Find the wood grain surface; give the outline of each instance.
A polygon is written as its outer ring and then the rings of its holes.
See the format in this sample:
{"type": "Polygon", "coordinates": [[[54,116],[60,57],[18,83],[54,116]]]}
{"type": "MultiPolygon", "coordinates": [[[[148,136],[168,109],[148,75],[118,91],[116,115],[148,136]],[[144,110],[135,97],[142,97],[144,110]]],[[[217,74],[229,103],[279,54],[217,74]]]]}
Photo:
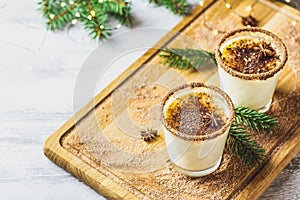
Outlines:
{"type": "MultiPolygon", "coordinates": [[[[44,25],[45,21],[41,18],[41,14],[37,11],[36,0],[22,1],[0,0],[0,20],[1,24],[0,53],[0,89],[1,93],[0,104],[0,148],[1,152],[0,159],[0,200],[52,199],[56,200],[65,199],[81,200],[106,199],[44,157],[42,147],[46,138],[73,115],[73,92],[76,79],[82,64],[91,52],[96,48],[97,44],[93,43],[81,28],[77,26],[53,33],[47,32],[44,25]]],[[[280,174],[259,199],[300,199],[300,181],[300,154],[298,154],[280,174]]],[[[147,5],[144,1],[133,1],[133,13],[136,18],[134,28],[153,27],[169,29],[178,23],[181,18],[174,16],[164,9],[147,5]]],[[[110,44],[111,49],[123,48],[125,44],[114,37],[114,42],[110,44]]],[[[130,63],[141,55],[136,55],[127,60],[123,61],[122,71],[128,67],[130,63]]],[[[100,90],[114,79],[118,74],[111,73],[100,90]]],[[[153,43],[163,36],[153,37],[153,43]]],[[[116,33],[121,33],[129,30],[123,28],[116,33]]],[[[293,0],[294,5],[299,6],[298,1],[293,0]]]]}
{"type": "MultiPolygon", "coordinates": [[[[196,199],[200,197],[206,199],[257,199],[286,165],[299,152],[299,107],[297,102],[299,97],[299,86],[298,71],[294,72],[292,63],[283,73],[278,85],[277,91],[271,112],[278,117],[283,126],[277,130],[278,136],[267,137],[262,133],[255,136],[268,152],[268,158],[262,168],[253,168],[241,167],[241,162],[225,153],[221,167],[213,174],[204,178],[191,180],[177,173],[169,166],[151,173],[145,169],[148,165],[142,166],[144,161],[147,165],[147,160],[138,160],[139,151],[143,155],[163,148],[163,139],[159,139],[152,145],[147,146],[134,137],[127,137],[136,130],[130,128],[130,120],[137,122],[142,118],[134,115],[127,119],[123,111],[126,107],[126,96],[131,95],[128,91],[138,89],[143,83],[154,82],[162,83],[168,86],[175,86],[186,81],[190,82],[203,79],[207,81],[213,77],[216,70],[209,69],[208,72],[194,73],[183,72],[161,67],[156,70],[153,64],[159,65],[158,49],[166,44],[170,47],[190,47],[195,43],[188,43],[187,39],[171,32],[131,66],[72,118],[60,129],[47,140],[44,150],[46,155],[52,160],[105,196],[114,199],[142,199],[181,198],[196,199]],[[106,139],[125,152],[131,152],[136,154],[135,158],[123,156],[118,157],[121,153],[106,143],[106,139]],[[135,170],[135,165],[137,170],[141,167],[146,170],[144,174],[125,170],[135,170]],[[172,73],[179,73],[183,78],[183,82],[176,78],[172,73]],[[188,189],[191,184],[198,188],[201,192],[197,192],[192,188],[188,189]],[[153,68],[145,67],[145,63],[152,64],[153,68]],[[120,98],[112,96],[120,91],[120,98]],[[118,107],[111,108],[115,100],[118,107]],[[158,181],[163,174],[164,182],[158,181]],[[122,107],[122,101],[125,101],[125,108],[122,107]],[[98,125],[103,133],[99,134],[98,125]],[[126,126],[130,133],[125,133],[126,126]],[[158,191],[157,187],[166,188],[158,191]],[[181,186],[176,187],[175,181],[181,186]],[[132,164],[126,164],[126,159],[132,164]],[[114,169],[115,165],[121,167],[114,169]],[[238,172],[236,166],[240,166],[238,172]],[[115,164],[106,164],[111,162],[115,164]]],[[[284,26],[287,21],[298,20],[299,16],[298,12],[280,4],[271,4],[267,1],[260,1],[256,8],[257,12],[265,11],[265,16],[260,20],[260,25],[278,34],[284,30],[277,27],[279,23],[284,26]]],[[[200,43],[202,48],[212,50],[216,45],[217,35],[205,41],[201,40],[196,36],[204,37],[211,34],[211,30],[203,25],[203,9],[199,7],[194,10],[193,14],[181,21],[174,29],[190,37],[195,41],[200,43]]],[[[226,28],[238,27],[240,23],[221,8],[223,1],[218,1],[208,5],[204,9],[207,16],[210,20],[216,16],[232,22],[226,28]]],[[[239,12],[253,1],[234,1],[233,4],[239,12]]],[[[161,100],[166,91],[158,90],[157,99],[161,100]]],[[[152,107],[145,100],[139,107],[152,107]]],[[[299,58],[290,54],[291,61],[299,58]]],[[[154,160],[149,163],[157,164],[160,160],[154,160]]],[[[219,25],[216,18],[213,25],[219,25]]],[[[138,94],[145,93],[145,87],[138,94]]],[[[214,79],[211,84],[217,84],[214,79]]]]}

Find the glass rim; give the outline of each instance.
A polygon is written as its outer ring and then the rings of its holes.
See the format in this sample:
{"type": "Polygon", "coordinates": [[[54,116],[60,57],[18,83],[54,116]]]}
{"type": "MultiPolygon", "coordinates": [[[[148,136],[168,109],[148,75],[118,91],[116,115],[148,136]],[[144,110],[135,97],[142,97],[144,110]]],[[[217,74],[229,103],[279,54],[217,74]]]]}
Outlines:
{"type": "Polygon", "coordinates": [[[218,44],[215,55],[218,65],[226,72],[235,77],[237,77],[246,80],[265,80],[274,76],[281,70],[283,69],[288,58],[287,50],[286,46],[280,38],[271,32],[257,27],[250,27],[246,28],[243,28],[234,30],[225,34],[223,36],[218,44]],[[272,38],[276,43],[276,44],[282,53],[280,54],[281,60],[280,58],[280,63],[274,68],[268,71],[263,73],[253,74],[246,74],[233,69],[225,63],[221,57],[221,53],[220,49],[222,45],[228,38],[232,36],[237,35],[243,32],[251,32],[255,33],[256,32],[261,33],[272,38]]]}
{"type": "Polygon", "coordinates": [[[230,126],[233,120],[234,116],[234,107],[232,101],[228,95],[223,91],[219,88],[215,86],[209,86],[199,82],[192,82],[194,83],[190,83],[179,86],[172,89],[167,94],[162,101],[161,106],[161,115],[163,126],[173,135],[182,139],[186,141],[202,141],[210,139],[213,139],[225,133],[226,131],[230,126]],[[226,120],[226,123],[219,129],[211,133],[203,135],[193,135],[187,134],[177,130],[170,126],[166,120],[165,114],[164,107],[171,96],[172,96],[177,92],[186,88],[206,88],[213,91],[217,93],[223,97],[229,110],[229,116],[226,120]]]}

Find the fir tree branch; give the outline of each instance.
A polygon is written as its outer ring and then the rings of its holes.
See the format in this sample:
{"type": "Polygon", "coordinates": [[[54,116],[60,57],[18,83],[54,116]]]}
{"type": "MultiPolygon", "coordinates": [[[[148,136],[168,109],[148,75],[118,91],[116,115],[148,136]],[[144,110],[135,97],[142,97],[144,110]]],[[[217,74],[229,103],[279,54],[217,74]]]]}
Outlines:
{"type": "Polygon", "coordinates": [[[69,4],[69,2],[67,1],[44,0],[43,0],[38,3],[41,7],[40,9],[43,13],[43,16],[48,20],[47,23],[48,28],[51,30],[61,29],[73,19],[73,15],[75,14],[74,10],[79,3],[81,1],[75,2],[73,3],[75,4],[69,4]],[[62,6],[62,4],[63,3],[66,5],[62,6]]]}
{"type": "Polygon", "coordinates": [[[248,127],[252,130],[257,131],[263,131],[272,132],[277,125],[278,125],[278,121],[277,118],[273,117],[263,113],[257,112],[259,111],[254,110],[244,107],[236,107],[235,110],[235,116],[237,123],[241,124],[248,127]]]}
{"type": "Polygon", "coordinates": [[[68,9],[63,10],[63,11],[56,15],[55,16],[55,17],[48,22],[48,24],[52,23],[65,15],[70,12],[75,8],[78,3],[77,2],[73,4],[68,7],[66,8],[68,9]]]}
{"type": "Polygon", "coordinates": [[[111,35],[111,31],[109,29],[105,24],[98,21],[93,20],[89,20],[89,18],[87,17],[83,18],[82,16],[81,20],[84,24],[85,25],[85,29],[87,30],[89,34],[93,39],[97,39],[102,40],[107,38],[111,35]]]}
{"type": "Polygon", "coordinates": [[[188,49],[172,48],[170,49],[166,48],[162,50],[164,52],[159,55],[163,60],[162,59],[162,64],[167,64],[169,67],[181,69],[198,69],[210,62],[216,63],[214,55],[214,53],[203,50],[188,49]]]}
{"type": "Polygon", "coordinates": [[[96,14],[92,15],[92,21],[94,22],[86,21],[85,26],[86,24],[86,29],[90,29],[90,30],[89,34],[92,35],[93,39],[98,38],[96,37],[101,38],[106,37],[102,35],[102,29],[104,29],[104,27],[103,23],[106,21],[102,19],[100,24],[97,16],[101,15],[102,13],[100,14],[96,11],[95,10],[91,4],[89,0],[87,0],[86,2],[90,15],[92,12],[96,14]],[[101,28],[102,26],[103,28],[101,28]]]}
{"type": "Polygon", "coordinates": [[[62,0],[58,1],[54,0],[41,0],[38,4],[40,5],[40,9],[43,13],[43,16],[48,20],[47,25],[50,30],[54,30],[61,29],[68,24],[77,22],[77,20],[83,22],[85,26],[85,28],[94,39],[98,38],[98,39],[102,40],[106,38],[111,35],[111,31],[117,27],[119,27],[119,25],[115,27],[111,28],[109,24],[109,17],[115,17],[119,21],[120,25],[125,25],[127,26],[131,23],[130,17],[130,13],[131,5],[123,0],[108,0],[110,1],[102,0],[103,1],[95,0],[73,0],[75,1],[62,0]]]}
{"type": "Polygon", "coordinates": [[[261,163],[265,157],[265,151],[256,141],[251,138],[251,134],[242,126],[234,119],[234,121],[231,126],[229,131],[228,136],[226,143],[226,147],[233,155],[237,155],[240,159],[248,165],[251,166],[257,165],[261,163]]]}
{"type": "Polygon", "coordinates": [[[189,8],[187,0],[149,0],[149,3],[153,3],[158,5],[159,6],[163,6],[165,7],[175,14],[180,15],[187,15],[189,12],[189,8]]]}
{"type": "Polygon", "coordinates": [[[131,23],[131,19],[130,12],[131,8],[130,3],[123,1],[107,1],[103,3],[103,7],[102,8],[103,12],[106,12],[112,14],[118,20],[120,24],[127,26],[129,26],[131,23]]]}
{"type": "MultiPolygon", "coordinates": [[[[53,17],[55,18],[50,19],[47,23],[47,24],[50,28],[50,30],[60,29],[61,28],[71,21],[73,19],[73,15],[72,11],[78,4],[77,2],[71,5],[66,9],[62,11],[58,14],[53,17]]],[[[50,18],[50,15],[49,16],[50,18]]]]}

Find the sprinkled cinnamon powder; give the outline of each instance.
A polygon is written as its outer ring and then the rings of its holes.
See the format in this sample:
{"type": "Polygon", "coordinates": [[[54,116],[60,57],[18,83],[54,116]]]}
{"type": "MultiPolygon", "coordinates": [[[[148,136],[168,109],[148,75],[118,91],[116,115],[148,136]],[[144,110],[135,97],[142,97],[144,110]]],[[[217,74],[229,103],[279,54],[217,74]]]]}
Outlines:
{"type": "Polygon", "coordinates": [[[243,39],[237,40],[233,42],[223,49],[222,54],[222,58],[225,63],[232,68],[237,71],[246,74],[255,74],[264,73],[269,71],[275,68],[280,61],[279,56],[274,48],[270,44],[265,41],[256,41],[252,39],[244,38],[243,39]]]}

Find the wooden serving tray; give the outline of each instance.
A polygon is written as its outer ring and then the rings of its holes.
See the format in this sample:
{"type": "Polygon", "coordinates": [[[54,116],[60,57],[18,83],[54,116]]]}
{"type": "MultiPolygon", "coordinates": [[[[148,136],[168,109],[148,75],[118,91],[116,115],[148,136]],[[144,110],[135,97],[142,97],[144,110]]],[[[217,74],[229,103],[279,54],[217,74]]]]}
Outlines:
{"type": "MultiPolygon", "coordinates": [[[[293,33],[300,32],[300,25],[292,26],[291,22],[300,20],[300,13],[285,5],[264,0],[259,0],[251,14],[259,20],[259,26],[270,30],[281,37],[287,45],[289,50],[289,60],[281,75],[269,114],[278,117],[280,124],[274,134],[258,133],[253,133],[255,138],[267,151],[267,158],[261,166],[250,168],[226,151],[220,166],[213,174],[199,178],[189,178],[175,171],[169,161],[165,149],[164,137],[158,120],[159,112],[158,108],[161,100],[169,89],[187,82],[204,81],[218,85],[218,78],[215,65],[208,65],[199,72],[174,70],[160,64],[160,59],[158,55],[162,47],[196,48],[200,47],[212,51],[223,34],[214,34],[213,29],[228,31],[242,26],[240,18],[225,8],[224,1],[207,1],[203,8],[198,6],[191,15],[185,18],[168,34],[124,72],[121,76],[114,81],[51,136],[46,141],[44,147],[44,154],[54,162],[90,186],[103,195],[111,199],[257,199],[291,160],[300,151],[300,84],[298,63],[300,58],[298,51],[300,43],[300,37],[293,33]],[[140,139],[139,131],[147,127],[159,129],[159,137],[151,143],[147,143],[140,139]],[[190,46],[181,35],[185,35],[193,41],[194,46],[190,46]]],[[[236,12],[242,15],[248,15],[244,8],[254,2],[250,0],[241,1],[231,1],[236,12]]]]}

